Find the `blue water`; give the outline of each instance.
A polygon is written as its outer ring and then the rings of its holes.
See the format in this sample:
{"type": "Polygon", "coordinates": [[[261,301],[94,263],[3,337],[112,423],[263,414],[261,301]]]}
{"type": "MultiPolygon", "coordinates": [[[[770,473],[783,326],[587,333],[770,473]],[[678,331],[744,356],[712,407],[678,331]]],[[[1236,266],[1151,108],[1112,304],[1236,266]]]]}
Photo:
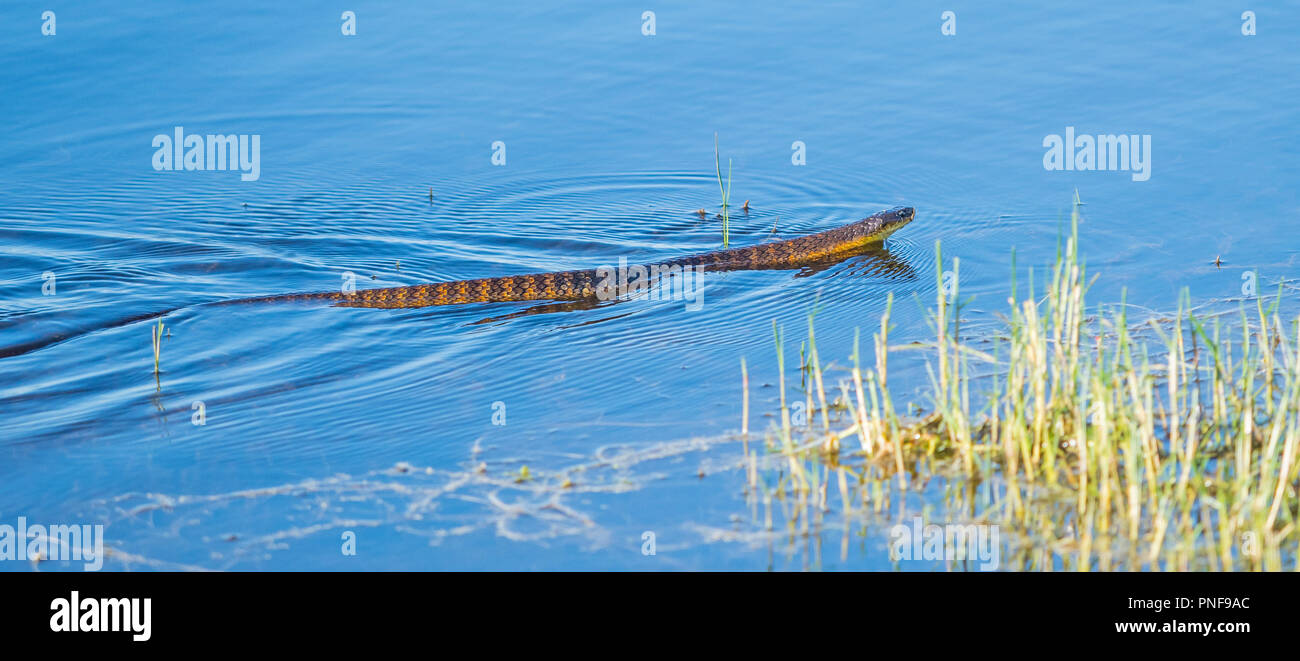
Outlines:
{"type": "MultiPolygon", "coordinates": [[[[844,553],[839,532],[809,541],[768,537],[744,497],[739,445],[741,357],[752,371],[752,427],[764,429],[777,405],[772,320],[787,328],[786,359],[792,375],[809,308],[816,303],[820,355],[846,364],[855,327],[874,328],[890,291],[899,342],[930,336],[921,304],[936,294],[935,241],[960,260],[960,283],[975,318],[1001,310],[1010,287],[1010,250],[1022,269],[1051,265],[1075,189],[1085,204],[1080,246],[1098,280],[1089,297],[1169,310],[1185,286],[1197,302],[1239,296],[1245,270],[1265,281],[1298,276],[1300,7],[1256,2],[1257,35],[1243,36],[1241,9],[1211,2],[1078,4],[830,3],[792,9],[781,3],[595,3],[563,9],[524,4],[354,3],[356,35],[341,35],[341,11],[249,3],[93,2],[55,8],[55,35],[42,35],[42,5],[15,1],[0,8],[0,117],[0,493],[0,522],[104,523],[111,569],[646,569],[889,568],[882,530],[858,531],[844,553]],[[738,203],[752,206],[732,219],[731,242],[744,245],[826,229],[900,203],[916,207],[918,220],[888,241],[886,255],[860,257],[803,278],[782,270],[709,275],[703,311],[668,300],[491,320],[528,307],[514,304],[390,311],[301,306],[204,307],[207,301],[338,287],[347,271],[361,288],[657,260],[720,247],[714,133],[738,203]],[[1135,182],[1127,171],[1045,171],[1043,139],[1070,127],[1081,133],[1151,135],[1150,180],[1135,182]],[[260,177],[244,182],[236,171],[155,171],[153,139],[179,128],[188,133],[260,135],[260,177]],[[152,323],[165,311],[160,378],[153,377],[152,323]],[[941,35],[942,12],[956,11],[956,35],[941,35]],[[345,530],[356,534],[357,554],[340,552],[345,530]],[[655,35],[641,34],[645,10],[655,11],[655,35]],[[655,533],[656,555],[642,554],[645,531],[655,533]],[[206,424],[192,424],[201,401],[206,424]],[[798,141],[807,163],[793,164],[798,141]]],[[[924,365],[900,361],[896,383],[924,386],[924,365]]]]}

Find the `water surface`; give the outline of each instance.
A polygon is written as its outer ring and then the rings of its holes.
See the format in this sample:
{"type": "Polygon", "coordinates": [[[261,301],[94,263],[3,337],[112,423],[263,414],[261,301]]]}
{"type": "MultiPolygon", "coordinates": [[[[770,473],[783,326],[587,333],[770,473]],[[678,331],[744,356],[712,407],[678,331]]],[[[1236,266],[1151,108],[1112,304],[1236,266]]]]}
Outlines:
{"type": "MultiPolygon", "coordinates": [[[[940,34],[942,3],[784,5],[656,3],[654,36],[642,35],[642,7],[617,4],[556,9],[515,2],[482,7],[370,2],[356,5],[357,35],[341,35],[339,9],[94,2],[58,9],[56,35],[41,35],[39,6],[10,2],[0,12],[9,34],[0,44],[3,186],[0,214],[0,520],[105,523],[112,569],[518,569],[889,568],[882,530],[856,536],[848,554],[768,538],[743,497],[738,444],[741,357],[747,358],[753,384],[752,427],[765,429],[777,404],[772,320],[787,329],[786,366],[795,365],[809,310],[816,304],[820,355],[846,364],[856,327],[874,328],[891,291],[898,341],[930,337],[922,306],[936,294],[935,241],[960,260],[960,284],[975,319],[1000,311],[1010,287],[1010,250],[1022,268],[1052,264],[1075,189],[1085,203],[1081,248],[1098,280],[1090,298],[1169,309],[1183,286],[1200,302],[1239,295],[1244,270],[1266,280],[1296,276],[1298,11],[1257,6],[1258,35],[1242,36],[1240,11],[1204,1],[1149,7],[1117,2],[1061,7],[1024,2],[957,9],[957,35],[940,34]],[[899,203],[915,206],[919,220],[886,242],[887,254],[859,257],[814,274],[770,271],[709,275],[702,311],[667,300],[506,318],[527,304],[385,311],[306,306],[204,306],[228,298],[337,288],[348,271],[362,288],[658,260],[721,247],[713,139],[732,166],[732,197],[752,207],[732,219],[732,243],[744,245],[827,229],[899,203]],[[180,126],[187,132],[260,135],[260,178],[243,182],[237,172],[155,172],[151,140],[180,126]],[[1043,138],[1065,132],[1151,135],[1151,179],[1137,183],[1127,172],[1046,172],[1043,138]],[[160,378],[154,379],[151,325],[165,311],[160,378]],[[356,532],[358,555],[340,554],[341,535],[356,532]],[[642,555],[643,532],[655,532],[657,554],[642,555]],[[805,145],[806,165],[792,164],[794,142],[805,145]],[[492,164],[496,141],[505,143],[505,165],[492,164]],[[200,401],[206,424],[191,424],[200,401]],[[534,480],[513,481],[526,465],[534,480]]],[[[898,388],[924,386],[924,364],[899,361],[898,388]]]]}

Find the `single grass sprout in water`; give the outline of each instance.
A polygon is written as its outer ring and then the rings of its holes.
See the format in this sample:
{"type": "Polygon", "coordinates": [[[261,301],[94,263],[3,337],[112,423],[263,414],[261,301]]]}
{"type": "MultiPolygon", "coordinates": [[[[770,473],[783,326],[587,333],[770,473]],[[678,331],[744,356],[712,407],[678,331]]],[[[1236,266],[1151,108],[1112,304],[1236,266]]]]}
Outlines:
{"type": "Polygon", "coordinates": [[[160,373],[160,359],[161,343],[163,335],[164,325],[160,316],[156,324],[152,329],[152,344],[154,359],[154,375],[157,377],[160,373]]]}
{"type": "MultiPolygon", "coordinates": [[[[732,163],[729,157],[728,175],[725,190],[723,186],[720,169],[720,160],[718,144],[718,137],[715,131],[715,170],[720,191],[721,199],[721,213],[722,223],[723,245],[724,249],[729,246],[729,203],[731,188],[731,181],[732,163]]],[[[748,206],[748,201],[746,201],[746,209],[748,206]]]]}

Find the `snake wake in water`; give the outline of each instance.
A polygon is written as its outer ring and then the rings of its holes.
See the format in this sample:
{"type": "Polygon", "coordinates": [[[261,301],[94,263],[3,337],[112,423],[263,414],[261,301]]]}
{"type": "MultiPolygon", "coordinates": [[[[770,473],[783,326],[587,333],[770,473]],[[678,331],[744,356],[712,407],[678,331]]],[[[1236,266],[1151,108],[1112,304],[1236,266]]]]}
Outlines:
{"type": "MultiPolygon", "coordinates": [[[[264,302],[329,302],[338,307],[409,308],[482,302],[548,301],[531,308],[475,323],[486,323],[524,315],[594,307],[605,303],[610,269],[593,269],[454,281],[391,288],[278,295],[209,302],[211,306],[264,302]]],[[[914,219],[912,207],[897,207],[831,230],[788,240],[682,257],[653,267],[660,273],[678,268],[684,274],[691,269],[698,280],[701,271],[803,269],[799,275],[809,275],[858,254],[870,258],[868,269],[910,273],[910,267],[893,259],[882,247],[882,240],[914,219]]],[[[135,314],[112,322],[58,333],[14,345],[0,347],[0,358],[22,355],[87,333],[163,316],[180,308],[172,308],[164,311],[135,314]]],[[[622,298],[622,291],[608,298],[622,298]]]]}
{"type": "MultiPolygon", "coordinates": [[[[605,299],[612,287],[610,269],[590,269],[485,278],[376,289],[290,294],[241,299],[224,303],[327,301],[342,307],[385,308],[406,308],[473,303],[533,301],[575,301],[605,299]]],[[[639,267],[651,272],[756,270],[810,267],[844,259],[869,249],[914,219],[914,208],[896,207],[840,227],[795,239],[685,256],[651,267],[639,267]]]]}

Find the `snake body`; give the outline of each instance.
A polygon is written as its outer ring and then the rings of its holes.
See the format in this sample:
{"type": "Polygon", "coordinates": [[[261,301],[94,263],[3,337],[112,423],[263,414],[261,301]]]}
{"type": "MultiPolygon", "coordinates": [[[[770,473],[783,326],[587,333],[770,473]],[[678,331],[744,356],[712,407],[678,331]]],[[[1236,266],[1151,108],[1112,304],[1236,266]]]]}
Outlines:
{"type": "MultiPolygon", "coordinates": [[[[229,303],[331,301],[335,306],[373,308],[406,308],[473,303],[525,301],[570,301],[596,298],[603,295],[609,281],[609,269],[578,270],[483,278],[376,289],[288,294],[235,300],[229,303]]],[[[711,271],[796,268],[846,257],[882,240],[914,218],[914,210],[909,207],[896,207],[840,227],[810,235],[782,241],[684,256],[655,266],[658,271],[671,272],[674,267],[711,271]]]]}

